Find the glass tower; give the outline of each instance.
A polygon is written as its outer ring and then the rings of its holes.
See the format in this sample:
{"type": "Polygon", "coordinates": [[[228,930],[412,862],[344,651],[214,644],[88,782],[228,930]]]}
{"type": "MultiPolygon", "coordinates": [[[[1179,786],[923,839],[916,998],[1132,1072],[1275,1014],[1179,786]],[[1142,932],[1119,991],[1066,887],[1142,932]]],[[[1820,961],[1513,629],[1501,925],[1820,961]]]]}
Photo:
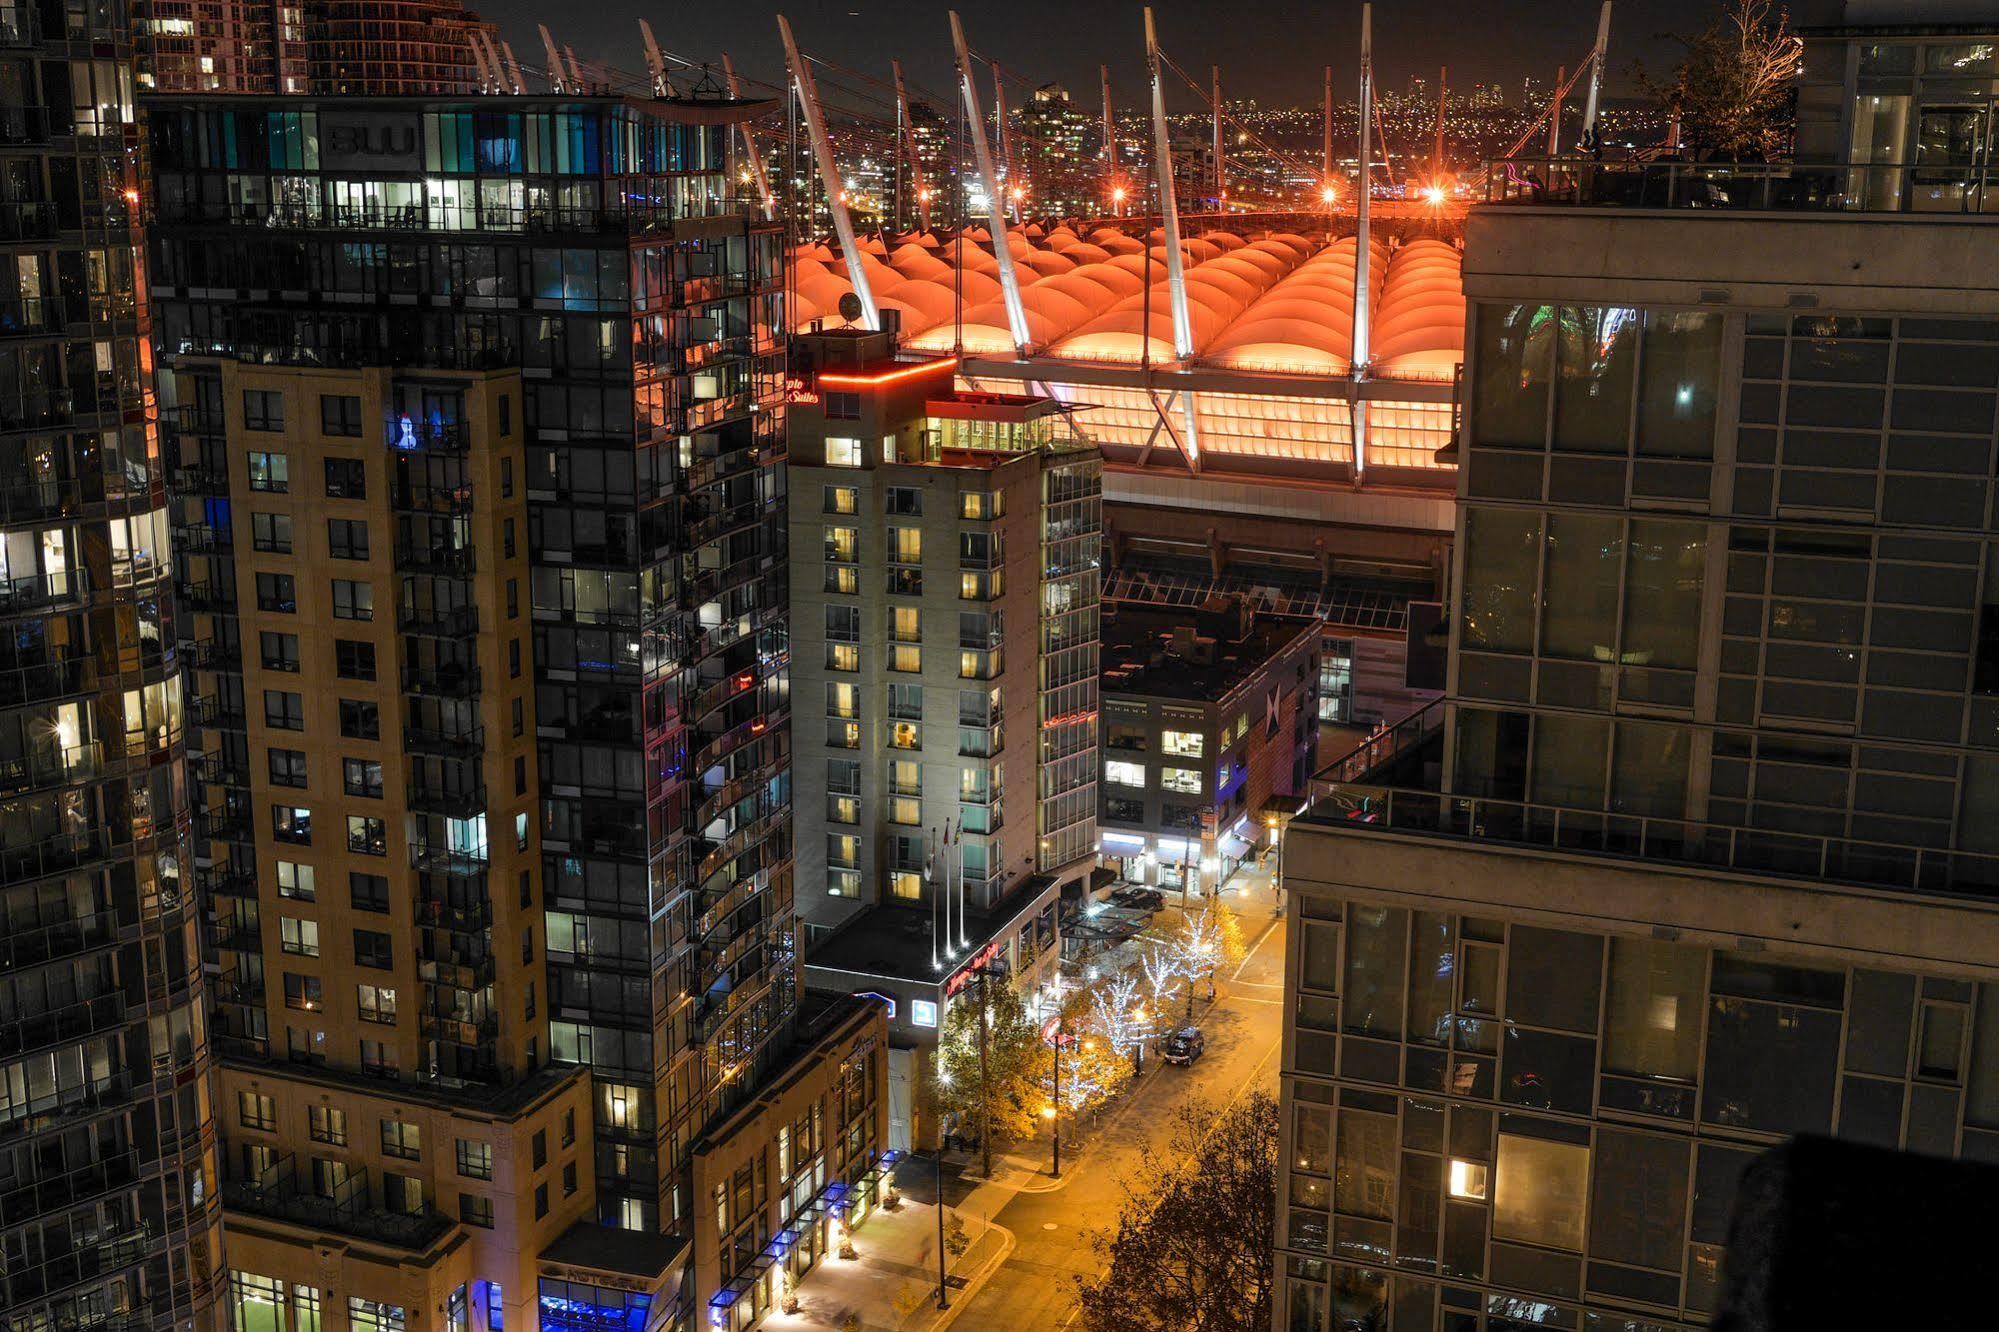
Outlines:
{"type": "Polygon", "coordinates": [[[9,252],[0,322],[0,888],[0,1328],[179,1329],[210,1325],[220,1256],[220,1217],[184,740],[177,621],[141,262],[139,151],[130,31],[122,5],[10,7],[0,18],[11,77],[0,85],[0,165],[6,174],[0,240],[9,252]]]}

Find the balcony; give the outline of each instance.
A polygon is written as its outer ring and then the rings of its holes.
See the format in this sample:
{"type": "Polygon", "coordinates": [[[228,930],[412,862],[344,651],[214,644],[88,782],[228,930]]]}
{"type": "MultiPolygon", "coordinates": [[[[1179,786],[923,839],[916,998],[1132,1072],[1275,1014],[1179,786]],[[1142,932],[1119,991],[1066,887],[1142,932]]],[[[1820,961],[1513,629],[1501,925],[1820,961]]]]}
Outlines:
{"type": "Polygon", "coordinates": [[[454,900],[448,890],[440,894],[437,890],[446,885],[427,881],[420,892],[414,921],[421,928],[435,928],[463,934],[477,934],[490,928],[494,916],[490,899],[484,896],[454,900]]]}
{"type": "Polygon", "coordinates": [[[203,727],[229,729],[243,729],[246,724],[244,708],[240,702],[215,695],[197,695],[190,700],[190,714],[195,724],[203,727]]]}
{"type": "Polygon", "coordinates": [[[472,513],[474,489],[470,483],[433,483],[422,477],[399,476],[392,484],[390,495],[391,508],[399,511],[429,513],[457,516],[472,513]]]}
{"type": "Polygon", "coordinates": [[[475,757],[483,753],[483,727],[468,727],[453,729],[428,728],[412,726],[404,729],[406,752],[434,757],[460,759],[475,757]]]}
{"type": "Polygon", "coordinates": [[[1982,163],[1918,165],[1867,163],[1752,163],[1518,158],[1486,164],[1486,204],[1730,212],[1901,213],[1920,215],[1979,215],[1999,211],[1999,168],[1982,163]]]}
{"type": "Polygon", "coordinates": [[[0,242],[30,241],[52,239],[60,234],[60,222],[55,204],[43,202],[0,204],[0,242]]]}
{"type": "Polygon", "coordinates": [[[234,614],[238,611],[235,596],[225,593],[215,582],[205,581],[182,584],[177,587],[177,597],[182,607],[188,610],[201,613],[234,614]]]}
{"type": "Polygon", "coordinates": [[[90,779],[97,775],[102,765],[102,746],[95,742],[67,747],[46,744],[24,753],[0,756],[0,793],[17,794],[34,789],[90,779]]]}
{"type": "Polygon", "coordinates": [[[209,898],[223,897],[255,900],[258,895],[258,882],[254,870],[237,868],[230,863],[197,870],[196,876],[198,888],[209,898]]]}
{"type": "Polygon", "coordinates": [[[424,1037],[466,1046],[476,1046],[496,1040],[498,1032],[498,1016],[490,1014],[476,1022],[467,1021],[425,1013],[421,1022],[424,1037]]]}
{"type": "Polygon", "coordinates": [[[406,414],[391,418],[387,428],[385,443],[393,450],[404,453],[421,452],[463,455],[469,451],[472,433],[465,424],[457,421],[425,420],[406,414]]]}
{"type": "Polygon", "coordinates": [[[476,564],[474,548],[442,545],[426,545],[398,542],[395,552],[396,567],[403,572],[439,574],[461,576],[472,574],[476,564]]]}
{"type": "Polygon", "coordinates": [[[229,492],[228,478],[222,470],[198,465],[176,467],[171,474],[171,491],[181,495],[212,496],[227,496],[229,492]]]}
{"type": "Polygon", "coordinates": [[[115,992],[55,1008],[39,1008],[30,1014],[0,1024],[0,1057],[12,1057],[50,1045],[84,1040],[98,1033],[123,1024],[128,1016],[124,994],[115,992]]]}
{"type": "Polygon", "coordinates": [[[405,605],[398,608],[396,624],[400,631],[425,636],[445,638],[471,637],[477,633],[479,622],[477,607],[473,605],[444,608],[405,605]]]}
{"type": "Polygon", "coordinates": [[[87,589],[87,582],[82,569],[0,579],[0,615],[31,613],[59,603],[80,600],[87,589]]]}
{"type": "Polygon", "coordinates": [[[486,809],[486,793],[482,785],[462,785],[425,778],[420,764],[412,774],[407,790],[407,805],[412,811],[461,819],[471,818],[486,809]]]}
{"type": "Polygon", "coordinates": [[[473,665],[449,663],[436,666],[407,666],[403,673],[403,688],[405,692],[422,696],[458,699],[467,699],[477,696],[481,688],[482,678],[479,668],[473,665]]]}
{"type": "Polygon", "coordinates": [[[491,984],[496,976],[496,960],[491,954],[477,955],[453,952],[441,958],[419,957],[419,978],[426,984],[474,992],[491,984]]]}
{"type": "Polygon", "coordinates": [[[286,1152],[276,1166],[255,1180],[224,1180],[223,1203],[230,1210],[407,1249],[426,1250],[449,1232],[455,1223],[441,1213],[427,1207],[415,1212],[392,1211],[373,1204],[366,1170],[356,1171],[330,1197],[307,1191],[294,1169],[294,1158],[286,1152]]]}

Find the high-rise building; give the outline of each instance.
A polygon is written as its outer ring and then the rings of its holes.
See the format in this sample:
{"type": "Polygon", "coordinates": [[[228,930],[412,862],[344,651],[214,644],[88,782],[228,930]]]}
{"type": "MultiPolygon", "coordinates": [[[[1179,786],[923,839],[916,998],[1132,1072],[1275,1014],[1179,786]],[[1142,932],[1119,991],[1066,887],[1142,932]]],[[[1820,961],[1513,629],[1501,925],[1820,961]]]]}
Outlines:
{"type": "Polygon", "coordinates": [[[287,95],[348,94],[386,96],[467,95],[479,90],[478,66],[471,43],[472,31],[497,32],[457,0],[138,0],[133,21],[140,51],[140,86],[146,92],[287,95]]]}
{"type": "Polygon", "coordinates": [[[157,430],[143,270],[132,37],[119,6],[9,9],[4,28],[13,57],[0,101],[9,192],[0,220],[8,255],[0,400],[0,978],[0,1327],[156,1330],[213,1326],[222,1252],[210,1052],[185,757],[187,711],[177,647],[184,616],[171,582],[167,475],[157,430]]]}
{"type": "MultiPolygon", "coordinates": [[[[1999,229],[1976,217],[1980,167],[1910,168],[1894,155],[1852,173],[1838,167],[1685,165],[1564,163],[1541,200],[1472,210],[1464,282],[1471,303],[1448,695],[1334,767],[1282,846],[1292,944],[1285,1014],[1279,1325],[1302,1332],[1349,1326],[1493,1329],[1535,1326],[1705,1327],[1741,1169],[1761,1148],[1809,1132],[1947,1157],[1999,1158],[1999,530],[1992,477],[1999,386],[1999,229]]],[[[1845,122],[1860,161],[1875,130],[1872,61],[1920,71],[1991,59],[1992,36],[1864,30],[1806,55],[1835,81],[1800,100],[1845,122]]]]}
{"type": "MultiPolygon", "coordinates": [[[[1059,902],[1094,867],[1101,460],[1053,399],[954,391],[951,360],[896,361],[894,333],[836,330],[798,339],[794,369],[810,387],[790,409],[793,682],[809,718],[794,725],[803,920],[809,933],[808,974],[816,986],[882,994],[896,1001],[894,1080],[922,1080],[912,1051],[933,1047],[949,999],[972,971],[999,956],[1026,987],[1053,971],[1059,902]]],[[[896,1124],[891,1145],[902,1146],[930,1128],[896,1124]]]]}
{"type": "Polygon", "coordinates": [[[193,625],[220,990],[232,1232],[256,1237],[233,1264],[239,1316],[293,1332],[331,1291],[354,1328],[571,1327],[638,1309],[674,1328],[741,1326],[776,1300],[779,1279],[825,1252],[828,1217],[867,1207],[880,1174],[884,1077],[877,1007],[843,1004],[801,1023],[792,913],[782,443],[781,234],[736,199],[727,137],[757,103],[603,97],[436,99],[158,97],[150,103],[160,220],[151,268],[177,429],[185,582],[207,613],[193,625]]]}

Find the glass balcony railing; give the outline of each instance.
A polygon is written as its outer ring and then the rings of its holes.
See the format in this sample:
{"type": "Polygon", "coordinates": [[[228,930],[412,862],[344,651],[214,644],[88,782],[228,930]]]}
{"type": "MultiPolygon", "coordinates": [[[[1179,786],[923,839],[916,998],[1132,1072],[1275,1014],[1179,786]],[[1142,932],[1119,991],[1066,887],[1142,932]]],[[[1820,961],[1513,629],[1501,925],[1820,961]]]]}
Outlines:
{"type": "Polygon", "coordinates": [[[1767,163],[1514,158],[1486,164],[1484,201],[1489,204],[1567,206],[1678,210],[1999,215],[1999,166],[1987,164],[1767,163]]]}

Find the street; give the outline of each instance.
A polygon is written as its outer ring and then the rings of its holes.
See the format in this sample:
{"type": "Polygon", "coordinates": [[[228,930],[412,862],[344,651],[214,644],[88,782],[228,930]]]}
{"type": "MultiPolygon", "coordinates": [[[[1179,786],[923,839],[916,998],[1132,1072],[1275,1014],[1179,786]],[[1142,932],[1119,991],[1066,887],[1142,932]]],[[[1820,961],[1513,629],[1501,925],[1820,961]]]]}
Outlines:
{"type": "MultiPolygon", "coordinates": [[[[1149,1056],[1144,1079],[1108,1112],[1079,1164],[1066,1166],[1059,1188],[1014,1193],[991,1219],[1012,1233],[1016,1241],[1010,1257],[971,1296],[950,1326],[968,1332],[1013,1332],[1016,1328],[1066,1328],[1075,1316],[1074,1278],[1097,1272],[1100,1262],[1089,1242],[1089,1231],[1113,1222],[1120,1202],[1119,1180],[1172,1140],[1179,1108],[1199,1099],[1218,1105],[1254,1087],[1276,1094],[1285,947],[1283,921],[1273,916],[1269,890],[1260,883],[1247,896],[1230,891],[1228,905],[1240,912],[1249,953],[1234,977],[1221,977],[1219,1000],[1211,1010],[1197,1009],[1197,1021],[1208,1038],[1204,1056],[1190,1068],[1171,1067],[1149,1056]]],[[[971,1195],[977,1182],[946,1179],[947,1200],[957,1206],[971,1195]]],[[[1048,1142],[1044,1138],[1011,1154],[1039,1149],[1045,1166],[1048,1142]]]]}

